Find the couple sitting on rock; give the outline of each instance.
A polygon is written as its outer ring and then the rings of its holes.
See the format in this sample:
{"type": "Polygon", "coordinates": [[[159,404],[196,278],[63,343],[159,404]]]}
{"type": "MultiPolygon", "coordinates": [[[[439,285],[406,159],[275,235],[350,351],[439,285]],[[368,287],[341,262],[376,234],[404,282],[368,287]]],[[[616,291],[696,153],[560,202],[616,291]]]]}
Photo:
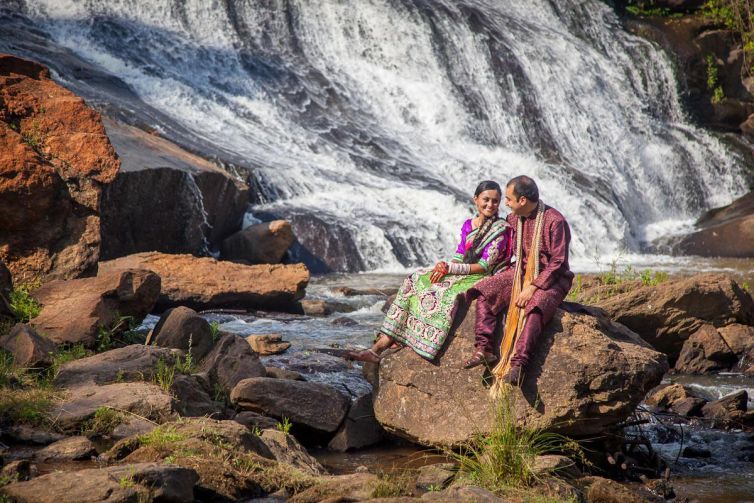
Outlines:
{"type": "Polygon", "coordinates": [[[504,220],[497,215],[503,193],[499,184],[493,181],[483,181],[476,189],[473,199],[479,214],[463,223],[459,246],[450,262],[439,261],[432,270],[420,270],[410,275],[403,283],[383,322],[378,339],[370,349],[349,353],[350,359],[378,363],[382,352],[392,346],[408,346],[424,358],[432,361],[440,351],[449,333],[460,298],[464,295],[468,303],[476,297],[475,353],[465,364],[465,368],[496,364],[494,373],[501,381],[513,384],[520,383],[541,334],[570,289],[573,278],[568,263],[570,232],[568,224],[559,212],[540,201],[536,182],[527,176],[518,176],[508,182],[504,196],[505,204],[512,211],[504,220]],[[495,354],[494,335],[499,315],[506,309],[507,316],[499,357],[495,354]],[[518,257],[511,266],[511,257],[518,257]]]}

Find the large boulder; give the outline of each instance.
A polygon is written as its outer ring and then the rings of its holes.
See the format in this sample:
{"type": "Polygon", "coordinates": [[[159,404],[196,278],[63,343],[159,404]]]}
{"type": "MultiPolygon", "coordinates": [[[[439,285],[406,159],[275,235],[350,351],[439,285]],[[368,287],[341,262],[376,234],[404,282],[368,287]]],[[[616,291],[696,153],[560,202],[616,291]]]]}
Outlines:
{"type": "Polygon", "coordinates": [[[188,152],[172,142],[134,127],[105,118],[104,125],[121,162],[121,170],[113,182],[102,193],[102,259],[107,260],[139,252],[153,251],[207,255],[208,249],[217,249],[223,239],[241,228],[241,222],[248,205],[248,187],[215,164],[188,152]]]}
{"type": "Polygon", "coordinates": [[[168,367],[173,365],[177,357],[181,356],[181,351],[135,344],[64,363],[59,369],[54,381],[55,385],[62,388],[70,388],[87,384],[95,384],[100,385],[121,382],[152,380],[161,359],[168,367]]]}
{"type": "Polygon", "coordinates": [[[281,419],[286,418],[295,424],[301,424],[320,431],[329,432],[336,431],[348,412],[350,399],[334,388],[325,384],[303,381],[286,380],[260,377],[242,380],[232,391],[230,400],[241,408],[281,419]]]}
{"type": "Polygon", "coordinates": [[[75,387],[68,390],[64,399],[53,406],[49,413],[51,419],[59,430],[66,432],[73,432],[78,430],[84,421],[93,417],[98,409],[105,407],[121,411],[130,412],[149,419],[161,422],[172,416],[173,406],[173,397],[159,386],[144,382],[128,382],[103,385],[87,384],[75,387]]]}
{"type": "Polygon", "coordinates": [[[303,297],[309,280],[309,272],[302,264],[282,265],[245,265],[220,261],[210,258],[199,258],[188,255],[170,255],[156,252],[136,254],[101,263],[100,269],[107,271],[135,268],[152,270],[162,278],[162,289],[157,306],[159,310],[182,305],[198,310],[218,308],[267,309],[300,312],[298,301],[303,297]]]}
{"type": "Polygon", "coordinates": [[[345,418],[335,435],[328,444],[328,449],[340,452],[344,452],[350,449],[360,449],[380,442],[384,437],[384,432],[374,415],[372,394],[368,393],[354,399],[345,418]]]}
{"type": "Polygon", "coordinates": [[[266,376],[266,371],[259,359],[259,355],[255,353],[243,338],[232,334],[228,334],[222,337],[201,364],[200,371],[209,376],[211,389],[216,393],[221,392],[228,397],[231,391],[240,381],[250,378],[266,376]]]}
{"type": "MultiPolygon", "coordinates": [[[[754,299],[731,278],[722,274],[703,274],[691,277],[669,280],[656,285],[643,285],[640,281],[625,283],[618,288],[618,293],[605,296],[594,304],[606,311],[611,318],[637,333],[656,349],[668,355],[672,364],[678,358],[685,340],[706,324],[721,327],[733,323],[754,324],[754,299]]],[[[612,287],[608,286],[587,289],[581,292],[579,298],[585,300],[600,294],[599,290],[612,287]]]]}
{"type": "MultiPolygon", "coordinates": [[[[42,305],[41,313],[29,322],[36,330],[57,344],[70,343],[82,343],[90,347],[96,344],[99,328],[110,329],[118,322],[118,316],[130,316],[136,321],[142,320],[154,307],[159,295],[161,286],[160,277],[151,271],[139,269],[103,272],[96,277],[71,280],[56,280],[45,284],[32,294],[42,305]]],[[[127,324],[121,324],[120,330],[126,330],[127,324]]]]}
{"type": "Polygon", "coordinates": [[[50,340],[40,336],[32,327],[22,324],[16,324],[7,335],[0,336],[0,348],[4,349],[13,355],[15,365],[26,368],[46,366],[52,364],[52,354],[56,348],[55,344],[50,340]]]}
{"type": "Polygon", "coordinates": [[[251,264],[274,264],[282,262],[288,250],[295,240],[290,223],[284,220],[277,220],[270,222],[252,225],[234,234],[223,241],[220,250],[222,259],[243,262],[251,264]]]}
{"type": "MultiPolygon", "coordinates": [[[[659,384],[668,367],[666,357],[655,351],[635,333],[601,315],[574,314],[559,310],[545,331],[522,387],[514,389],[512,396],[516,417],[522,424],[575,436],[599,435],[608,427],[624,420],[632,413],[649,389],[659,384]]],[[[386,356],[379,366],[379,380],[374,403],[375,416],[385,429],[417,443],[436,446],[455,445],[471,439],[476,433],[488,431],[497,405],[491,398],[485,382],[485,369],[463,370],[463,364],[474,352],[474,310],[461,308],[456,317],[456,327],[447,340],[445,350],[432,364],[408,349],[386,356]]]]}
{"type": "Polygon", "coordinates": [[[74,278],[96,271],[100,245],[100,197],[103,187],[114,179],[119,168],[119,161],[108,139],[98,113],[86,106],[83,100],[54,82],[46,68],[34,62],[7,55],[0,55],[0,212],[3,216],[3,224],[0,228],[0,258],[17,278],[41,277],[52,278],[74,278]]]}
{"type": "Polygon", "coordinates": [[[711,325],[704,325],[685,341],[674,367],[676,372],[691,374],[701,374],[714,371],[729,370],[738,360],[735,354],[722,337],[716,328],[711,325]]]}
{"type": "Polygon", "coordinates": [[[144,502],[185,503],[194,501],[193,488],[199,477],[193,470],[167,464],[145,463],[137,463],[103,468],[95,468],[78,471],[58,471],[37,477],[25,482],[17,482],[0,488],[0,493],[19,503],[65,503],[69,502],[84,503],[119,503],[144,502]]]}
{"type": "Polygon", "coordinates": [[[207,355],[214,345],[211,326],[208,322],[194,311],[186,307],[180,306],[169,310],[164,313],[153,330],[149,343],[161,347],[181,349],[185,352],[191,351],[191,355],[194,360],[199,361],[207,355]]]}

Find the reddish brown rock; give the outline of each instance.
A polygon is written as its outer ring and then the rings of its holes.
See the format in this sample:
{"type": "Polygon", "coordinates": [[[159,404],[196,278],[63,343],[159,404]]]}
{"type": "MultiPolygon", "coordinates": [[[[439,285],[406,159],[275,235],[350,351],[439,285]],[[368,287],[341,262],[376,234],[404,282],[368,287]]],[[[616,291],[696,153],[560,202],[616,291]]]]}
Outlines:
{"type": "Polygon", "coordinates": [[[645,403],[650,406],[655,407],[662,410],[666,410],[674,406],[676,403],[691,396],[682,384],[673,384],[668,386],[665,386],[652,393],[646,398],[645,403]]]}
{"type": "Polygon", "coordinates": [[[156,252],[136,254],[101,263],[101,270],[106,271],[135,268],[152,270],[162,278],[162,289],[157,306],[159,310],[182,305],[198,310],[217,308],[268,309],[300,312],[298,301],[303,297],[309,280],[309,272],[303,264],[279,265],[245,265],[222,261],[211,258],[199,258],[189,255],[170,255],[156,252]]]}
{"type": "Polygon", "coordinates": [[[274,264],[281,262],[295,239],[290,223],[284,220],[278,220],[270,222],[253,225],[234,234],[223,241],[220,249],[222,258],[226,260],[240,261],[251,264],[261,264],[265,263],[274,264]]]}
{"type": "Polygon", "coordinates": [[[16,324],[10,332],[4,336],[0,337],[0,347],[8,351],[13,355],[15,365],[26,368],[46,366],[52,364],[52,358],[51,354],[56,350],[55,344],[51,341],[38,335],[32,327],[22,324],[16,324]]]}
{"type": "Polygon", "coordinates": [[[710,419],[714,422],[713,426],[717,425],[722,426],[740,426],[745,416],[747,410],[748,394],[745,390],[741,390],[714,401],[708,403],[702,407],[702,413],[705,418],[710,419]]]}
{"type": "MultiPolygon", "coordinates": [[[[49,282],[33,292],[33,296],[42,304],[42,309],[38,317],[34,318],[30,323],[37,331],[57,344],[80,342],[90,347],[96,343],[99,327],[112,328],[118,316],[130,316],[139,321],[154,308],[160,292],[160,277],[148,270],[119,270],[102,272],[98,277],[69,280],[57,280],[49,282]]],[[[125,330],[128,326],[123,323],[119,330],[125,330]]]]}
{"type": "MultiPolygon", "coordinates": [[[[559,311],[547,328],[522,387],[514,390],[513,399],[518,420],[532,426],[577,436],[595,435],[626,419],[650,389],[658,384],[668,367],[665,356],[653,350],[633,332],[603,317],[559,311]]],[[[446,350],[431,364],[408,349],[400,351],[382,358],[374,404],[375,416],[386,430],[421,444],[446,446],[466,441],[479,432],[488,430],[493,419],[493,403],[484,382],[485,369],[463,370],[463,362],[472,356],[474,345],[474,309],[460,309],[457,318],[458,327],[446,342],[446,350]]]]}
{"type": "Polygon", "coordinates": [[[704,325],[685,341],[674,368],[676,372],[691,374],[701,374],[714,371],[726,370],[734,366],[738,358],[720,335],[717,329],[711,325],[704,325]]]}
{"type": "Polygon", "coordinates": [[[100,237],[99,207],[102,187],[113,180],[119,168],[119,161],[107,137],[98,113],[86,106],[84,101],[51,80],[48,70],[39,64],[12,56],[0,55],[0,215],[4,216],[0,230],[0,257],[7,265],[17,280],[37,277],[56,278],[75,278],[95,271],[99,255],[100,237]]]}

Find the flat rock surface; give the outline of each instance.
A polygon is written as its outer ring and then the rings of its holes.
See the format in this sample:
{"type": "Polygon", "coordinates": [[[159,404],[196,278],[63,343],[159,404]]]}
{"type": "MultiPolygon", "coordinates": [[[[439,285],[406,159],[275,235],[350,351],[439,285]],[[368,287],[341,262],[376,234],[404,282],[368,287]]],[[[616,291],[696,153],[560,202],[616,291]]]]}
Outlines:
{"type": "Polygon", "coordinates": [[[303,264],[279,265],[245,265],[221,261],[209,257],[199,258],[189,255],[171,255],[154,252],[146,252],[132,255],[101,263],[100,270],[142,268],[154,271],[162,278],[162,289],[158,302],[158,308],[163,309],[183,305],[198,310],[217,308],[264,309],[300,312],[298,300],[302,298],[309,279],[309,272],[303,264]]]}
{"type": "Polygon", "coordinates": [[[76,436],[63,439],[56,442],[35,453],[35,459],[45,461],[54,460],[68,460],[72,461],[88,459],[92,456],[97,454],[95,446],[88,438],[81,436],[76,436]]]}
{"type": "MultiPolygon", "coordinates": [[[[632,331],[603,317],[559,311],[546,329],[522,387],[513,389],[512,399],[518,420],[530,426],[575,436],[596,435],[606,427],[621,422],[633,412],[649,389],[657,385],[668,368],[666,357],[655,351],[632,331]]],[[[379,380],[374,404],[375,416],[385,429],[419,444],[445,446],[466,441],[478,432],[487,430],[491,424],[493,406],[485,380],[485,368],[463,370],[463,362],[472,356],[474,345],[474,309],[460,309],[456,319],[459,326],[446,342],[446,349],[432,364],[407,348],[383,358],[379,370],[379,380]]]]}

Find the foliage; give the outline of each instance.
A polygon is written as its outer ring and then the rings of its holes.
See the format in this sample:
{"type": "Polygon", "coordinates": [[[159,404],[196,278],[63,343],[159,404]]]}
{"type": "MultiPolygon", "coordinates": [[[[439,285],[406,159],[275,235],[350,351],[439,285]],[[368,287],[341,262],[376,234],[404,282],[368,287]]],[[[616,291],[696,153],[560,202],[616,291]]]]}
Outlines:
{"type": "Polygon", "coordinates": [[[277,423],[275,428],[280,431],[286,434],[289,434],[292,424],[288,417],[282,417],[283,421],[277,423]]]}
{"type": "Polygon", "coordinates": [[[0,394],[0,424],[27,424],[35,426],[50,426],[48,413],[57,397],[57,393],[54,389],[37,387],[25,389],[3,388],[0,394]]]}
{"type": "Polygon", "coordinates": [[[626,10],[633,15],[643,17],[654,17],[663,16],[661,17],[669,16],[671,13],[669,9],[660,7],[652,7],[648,6],[649,2],[636,2],[626,7],[626,10]]]}
{"type": "Polygon", "coordinates": [[[215,321],[214,321],[210,323],[210,329],[213,342],[215,343],[219,340],[220,336],[220,326],[219,322],[215,321]]]}
{"type": "Polygon", "coordinates": [[[176,431],[175,427],[171,425],[161,425],[149,432],[140,436],[139,441],[142,446],[152,446],[156,448],[164,447],[171,443],[178,442],[186,439],[186,436],[176,431]]]}
{"type": "Polygon", "coordinates": [[[28,145],[33,149],[39,152],[45,141],[45,135],[40,131],[39,122],[34,121],[30,130],[21,133],[22,141],[28,145]]]}
{"type": "Polygon", "coordinates": [[[80,343],[72,344],[61,345],[52,355],[52,364],[48,370],[42,375],[40,377],[45,382],[40,382],[40,384],[51,384],[54,379],[57,375],[62,365],[68,362],[86,357],[90,355],[90,353],[81,342],[80,343]]]}
{"type": "Polygon", "coordinates": [[[30,283],[16,286],[10,294],[9,304],[12,311],[19,322],[23,323],[27,323],[32,319],[39,315],[41,308],[40,303],[30,295],[31,291],[40,285],[37,283],[30,283]]]}
{"type": "Polygon", "coordinates": [[[583,278],[581,274],[576,274],[572,287],[567,296],[565,300],[572,301],[577,301],[583,289],[583,278]]]}
{"type": "Polygon", "coordinates": [[[117,346],[125,346],[133,344],[142,344],[144,341],[144,336],[135,330],[136,326],[135,319],[131,316],[122,316],[119,312],[115,312],[113,320],[109,327],[99,326],[96,341],[96,348],[98,352],[107,351],[117,346]]]}
{"type": "Polygon", "coordinates": [[[732,31],[737,38],[741,40],[744,57],[744,63],[741,70],[743,77],[751,76],[754,72],[754,0],[708,0],[704,6],[703,13],[706,17],[732,31]]]}
{"type": "Polygon", "coordinates": [[[495,418],[489,434],[479,434],[456,450],[449,450],[448,454],[460,464],[457,478],[470,479],[473,483],[500,494],[513,487],[527,487],[537,482],[538,477],[534,472],[534,462],[537,456],[549,453],[560,453],[584,459],[583,452],[578,444],[565,436],[518,424],[515,411],[515,400],[511,392],[505,389],[494,405],[495,418]]]}
{"type": "Polygon", "coordinates": [[[412,483],[416,479],[408,472],[400,473],[380,473],[376,482],[374,483],[371,494],[371,498],[389,498],[407,496],[412,495],[412,483]]]}
{"type": "Polygon", "coordinates": [[[95,412],[94,416],[83,423],[81,429],[81,433],[87,435],[108,435],[112,433],[115,428],[123,422],[123,417],[121,413],[109,407],[99,407],[95,412]]]}
{"type": "Polygon", "coordinates": [[[154,382],[167,392],[169,392],[173,384],[176,370],[175,365],[169,365],[160,357],[157,362],[157,368],[153,378],[154,382]]]}

